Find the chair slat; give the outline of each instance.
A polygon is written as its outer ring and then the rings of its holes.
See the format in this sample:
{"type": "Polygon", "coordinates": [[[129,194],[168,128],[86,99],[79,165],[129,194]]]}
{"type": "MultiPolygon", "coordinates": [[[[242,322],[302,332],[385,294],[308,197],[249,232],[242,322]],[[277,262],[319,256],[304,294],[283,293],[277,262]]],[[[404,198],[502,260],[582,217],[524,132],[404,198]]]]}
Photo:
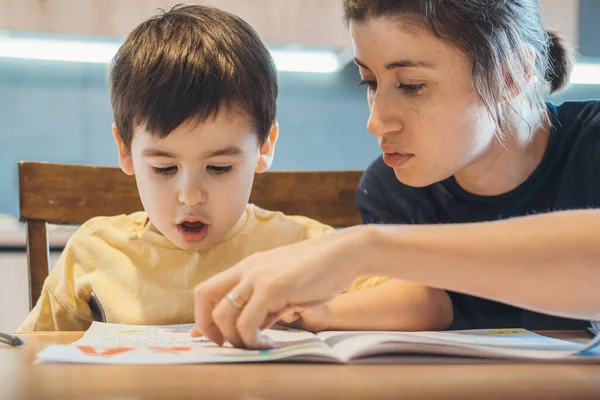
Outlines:
{"type": "Polygon", "coordinates": [[[45,221],[35,220],[27,220],[27,252],[29,279],[29,303],[30,310],[34,306],[41,294],[44,282],[49,272],[49,249],[47,237],[47,225],[45,221]]]}

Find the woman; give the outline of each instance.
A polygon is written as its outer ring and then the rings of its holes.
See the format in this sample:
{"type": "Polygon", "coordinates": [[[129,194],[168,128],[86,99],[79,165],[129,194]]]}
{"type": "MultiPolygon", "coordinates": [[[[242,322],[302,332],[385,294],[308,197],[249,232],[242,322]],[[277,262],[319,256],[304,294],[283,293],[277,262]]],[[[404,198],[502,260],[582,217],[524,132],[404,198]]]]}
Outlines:
{"type": "Polygon", "coordinates": [[[196,293],[196,331],[219,342],[226,338],[239,345],[258,346],[257,328],[264,328],[281,316],[308,307],[324,303],[345,289],[356,276],[383,275],[418,283],[445,294],[427,307],[450,310],[453,328],[520,327],[542,329],[577,329],[587,327],[587,320],[600,319],[600,246],[595,245],[600,233],[600,211],[572,211],[497,221],[508,218],[561,210],[596,208],[600,202],[600,155],[595,154],[600,135],[600,106],[597,102],[565,104],[559,107],[546,103],[546,96],[566,84],[570,70],[568,53],[557,36],[543,30],[537,0],[455,0],[441,1],[344,0],[344,11],[352,36],[355,54],[371,111],[367,130],[378,139],[383,155],[367,169],[357,195],[358,206],[367,225],[250,257],[238,265],[199,286],[196,293]]]}

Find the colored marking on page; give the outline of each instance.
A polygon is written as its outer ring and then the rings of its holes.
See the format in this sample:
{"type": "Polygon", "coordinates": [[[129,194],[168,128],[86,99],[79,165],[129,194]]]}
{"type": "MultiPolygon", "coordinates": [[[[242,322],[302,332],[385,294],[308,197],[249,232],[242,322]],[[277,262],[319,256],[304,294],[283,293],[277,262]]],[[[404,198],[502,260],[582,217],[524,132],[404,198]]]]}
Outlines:
{"type": "Polygon", "coordinates": [[[325,345],[303,344],[304,345],[291,346],[282,348],[278,348],[261,350],[237,350],[220,353],[219,356],[228,357],[248,357],[265,356],[282,355],[299,350],[320,349],[324,348],[329,349],[329,347],[325,345]]]}
{"type": "Polygon", "coordinates": [[[115,334],[120,335],[136,335],[140,334],[144,332],[143,330],[117,330],[116,329],[115,334]]]}
{"type": "Polygon", "coordinates": [[[190,351],[192,347],[149,347],[153,352],[158,353],[178,354],[182,352],[190,351]]]}
{"type": "Polygon", "coordinates": [[[78,349],[84,354],[88,356],[101,357],[105,357],[107,358],[133,350],[135,348],[129,347],[123,347],[102,349],[98,352],[96,348],[89,346],[77,346],[78,349]]]}
{"type": "Polygon", "coordinates": [[[172,329],[168,329],[163,331],[166,333],[175,334],[187,334],[191,333],[191,330],[184,330],[172,329]]]}
{"type": "Polygon", "coordinates": [[[527,334],[527,331],[520,329],[506,329],[502,330],[492,330],[488,332],[489,334],[496,335],[512,335],[516,334],[520,335],[523,334],[527,334]]]}

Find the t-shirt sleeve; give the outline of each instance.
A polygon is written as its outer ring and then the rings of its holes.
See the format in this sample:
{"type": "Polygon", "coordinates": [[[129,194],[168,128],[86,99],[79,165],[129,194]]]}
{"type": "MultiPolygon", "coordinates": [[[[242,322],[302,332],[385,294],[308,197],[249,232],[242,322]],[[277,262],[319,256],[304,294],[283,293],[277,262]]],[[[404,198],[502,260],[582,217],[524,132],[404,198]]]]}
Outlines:
{"type": "Polygon", "coordinates": [[[590,186],[594,192],[593,195],[594,204],[593,205],[594,208],[600,208],[600,122],[597,122],[593,130],[594,142],[593,146],[594,148],[592,164],[592,170],[593,170],[591,179],[590,186]]]}
{"type": "Polygon", "coordinates": [[[585,103],[573,102],[567,102],[559,107],[559,120],[554,122],[560,129],[559,136],[553,139],[557,142],[556,146],[562,150],[560,156],[564,161],[557,185],[558,191],[553,209],[560,210],[590,208],[600,208],[600,102],[594,101],[585,103]]]}
{"type": "Polygon", "coordinates": [[[304,239],[308,239],[324,235],[335,232],[335,228],[330,226],[308,218],[304,226],[304,239]]]}
{"type": "Polygon", "coordinates": [[[85,273],[82,267],[82,255],[77,247],[82,245],[81,236],[86,234],[79,229],[69,241],[55,266],[44,283],[41,295],[36,304],[18,330],[20,332],[43,331],[77,331],[86,330],[94,320],[88,303],[89,297],[81,282],[84,278],[85,273]]]}
{"type": "Polygon", "coordinates": [[[33,309],[19,328],[17,332],[50,331],[83,331],[89,328],[91,321],[72,312],[69,307],[63,305],[57,296],[48,285],[44,285],[41,296],[33,309]]]}
{"type": "Polygon", "coordinates": [[[378,276],[373,277],[360,277],[355,280],[350,288],[349,288],[344,292],[347,293],[356,292],[362,290],[378,286],[390,280],[390,278],[386,277],[378,276]]]}

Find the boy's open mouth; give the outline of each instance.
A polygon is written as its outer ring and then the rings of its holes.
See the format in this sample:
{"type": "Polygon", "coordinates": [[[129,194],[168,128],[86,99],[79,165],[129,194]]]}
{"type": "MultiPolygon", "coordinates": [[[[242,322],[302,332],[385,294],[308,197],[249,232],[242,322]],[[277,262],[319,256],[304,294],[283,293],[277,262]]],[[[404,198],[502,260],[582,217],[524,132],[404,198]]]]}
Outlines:
{"type": "Polygon", "coordinates": [[[201,221],[188,221],[184,220],[177,224],[177,230],[179,234],[180,238],[189,243],[196,243],[202,241],[206,237],[208,229],[208,225],[201,221]]]}
{"type": "Polygon", "coordinates": [[[198,221],[194,222],[185,221],[179,224],[180,227],[187,232],[200,232],[205,225],[204,223],[198,221]]]}

